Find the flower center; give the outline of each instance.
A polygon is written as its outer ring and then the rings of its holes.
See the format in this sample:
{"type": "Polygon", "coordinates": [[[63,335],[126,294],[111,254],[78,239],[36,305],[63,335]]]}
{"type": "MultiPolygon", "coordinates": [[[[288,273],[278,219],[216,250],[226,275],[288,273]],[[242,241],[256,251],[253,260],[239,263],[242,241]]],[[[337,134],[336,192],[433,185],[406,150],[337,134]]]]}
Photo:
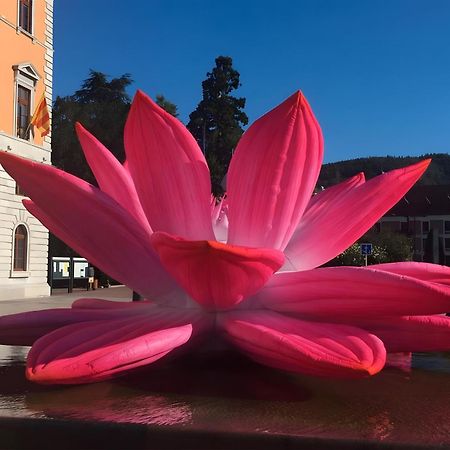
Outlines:
{"type": "Polygon", "coordinates": [[[284,261],[284,256],[282,252],[272,249],[254,248],[224,244],[216,241],[191,241],[162,232],[157,232],[152,235],[152,244],[166,270],[170,273],[192,298],[207,310],[229,310],[246,298],[260,290],[269,279],[282,265],[284,261]]]}

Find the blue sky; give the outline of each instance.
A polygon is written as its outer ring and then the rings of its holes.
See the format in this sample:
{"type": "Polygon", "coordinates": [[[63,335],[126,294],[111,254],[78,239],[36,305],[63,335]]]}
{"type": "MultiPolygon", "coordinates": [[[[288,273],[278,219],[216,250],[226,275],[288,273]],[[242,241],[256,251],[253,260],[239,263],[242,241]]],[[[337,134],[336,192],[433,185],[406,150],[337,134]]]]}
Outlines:
{"type": "Polygon", "coordinates": [[[55,36],[54,95],[72,94],[87,76],[90,67],[116,77],[128,71],[135,81],[130,93],[139,87],[152,96],[161,93],[178,106],[181,120],[185,122],[201,98],[201,83],[219,55],[231,56],[241,76],[242,87],[235,93],[247,98],[246,112],[252,122],[299,88],[305,93],[322,127],[325,138],[325,162],[368,156],[387,155],[418,155],[429,152],[449,152],[450,145],[450,1],[444,0],[291,0],[219,1],[189,0],[139,0],[132,2],[101,0],[55,1],[55,36]]]}

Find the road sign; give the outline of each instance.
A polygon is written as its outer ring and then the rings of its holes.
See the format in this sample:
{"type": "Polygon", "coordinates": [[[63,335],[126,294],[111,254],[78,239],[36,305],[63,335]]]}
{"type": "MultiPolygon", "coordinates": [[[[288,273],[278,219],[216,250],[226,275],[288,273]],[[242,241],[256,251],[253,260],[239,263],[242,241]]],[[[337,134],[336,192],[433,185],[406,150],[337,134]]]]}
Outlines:
{"type": "Polygon", "coordinates": [[[372,253],[372,244],[370,243],[364,243],[360,244],[360,250],[362,255],[371,255],[372,253]]]}

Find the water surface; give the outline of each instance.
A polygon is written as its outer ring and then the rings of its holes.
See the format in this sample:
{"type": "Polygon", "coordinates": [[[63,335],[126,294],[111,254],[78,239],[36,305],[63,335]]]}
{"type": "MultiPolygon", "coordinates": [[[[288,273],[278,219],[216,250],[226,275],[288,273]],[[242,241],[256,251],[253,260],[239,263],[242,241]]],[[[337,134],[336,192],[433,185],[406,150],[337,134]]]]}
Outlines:
{"type": "Polygon", "coordinates": [[[132,423],[200,430],[290,434],[288,435],[439,445],[450,445],[450,354],[416,354],[413,358],[413,370],[409,373],[389,367],[378,375],[364,380],[329,380],[289,374],[263,367],[253,363],[233,351],[223,351],[216,355],[197,354],[166,362],[162,361],[116,381],[77,386],[39,386],[24,380],[24,369],[27,348],[0,346],[0,416],[132,423]]]}
{"type": "MultiPolygon", "coordinates": [[[[28,382],[24,375],[25,359],[29,348],[0,346],[0,417],[12,417],[51,420],[126,423],[150,425],[169,430],[198,430],[202,431],[251,433],[360,440],[384,443],[420,444],[450,447],[450,353],[413,354],[412,371],[408,372],[388,367],[375,377],[359,380],[329,380],[285,373],[255,364],[234,351],[224,350],[217,353],[197,353],[158,362],[135,373],[114,381],[78,386],[41,386],[28,382]]],[[[126,287],[96,291],[0,303],[0,314],[70,305],[73,300],[81,296],[91,296],[129,300],[132,294],[126,287]]]]}

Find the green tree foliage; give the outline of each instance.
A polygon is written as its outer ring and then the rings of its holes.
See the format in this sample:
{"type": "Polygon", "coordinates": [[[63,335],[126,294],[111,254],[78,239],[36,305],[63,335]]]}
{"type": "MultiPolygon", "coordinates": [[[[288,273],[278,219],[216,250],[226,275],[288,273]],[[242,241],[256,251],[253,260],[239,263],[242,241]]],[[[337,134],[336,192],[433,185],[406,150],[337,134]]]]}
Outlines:
{"type": "Polygon", "coordinates": [[[431,157],[432,161],[429,167],[417,184],[429,185],[450,184],[450,155],[446,154],[424,154],[423,156],[415,157],[395,157],[391,156],[381,157],[371,157],[355,159],[326,164],[322,168],[317,184],[326,187],[336,184],[363,171],[367,179],[371,178],[385,172],[419,162],[424,159],[431,157]]]}
{"type": "Polygon", "coordinates": [[[130,104],[130,98],[125,89],[132,83],[131,74],[125,74],[118,78],[114,78],[110,81],[108,81],[108,76],[101,72],[90,70],[90,76],[83,83],[80,89],[76,91],[73,97],[77,102],[84,104],[96,103],[99,104],[108,104],[116,102],[120,104],[130,104]]]}
{"type": "Polygon", "coordinates": [[[389,231],[383,231],[379,233],[371,231],[362,236],[360,239],[341,254],[326,264],[328,266],[362,266],[365,264],[364,257],[360,251],[360,243],[372,243],[372,255],[368,255],[368,265],[392,262],[412,261],[412,240],[407,236],[402,234],[389,231]]]}
{"type": "MultiPolygon", "coordinates": [[[[361,255],[360,247],[360,243],[355,243],[331,261],[325,265],[330,266],[361,266],[365,265],[365,260],[363,255],[361,255]]],[[[387,262],[387,256],[386,252],[384,248],[373,245],[372,251],[372,255],[368,256],[368,264],[375,264],[380,263],[387,262]]]]}
{"type": "Polygon", "coordinates": [[[243,110],[246,102],[245,98],[235,97],[231,94],[240,87],[240,74],[232,67],[232,57],[220,56],[215,59],[215,66],[212,71],[207,73],[207,77],[202,84],[202,99],[195,110],[189,115],[190,119],[187,127],[193,135],[204,152],[210,168],[214,194],[220,194],[222,190],[221,183],[227,171],[232,154],[243,132],[242,126],[248,125],[248,118],[243,110]]]}
{"type": "MultiPolygon", "coordinates": [[[[52,161],[53,165],[77,176],[95,185],[96,183],[83,154],[75,132],[75,123],[79,122],[95,136],[120,160],[124,161],[123,131],[126,118],[130,105],[130,99],[125,89],[132,83],[130,75],[126,73],[120,77],[109,80],[105,74],[91,70],[89,76],[82,84],[80,89],[70,96],[64,97],[57,97],[53,105],[52,126],[52,161]]],[[[51,256],[69,256],[75,254],[71,249],[54,236],[50,235],[49,251],[51,256]]]]}
{"type": "Polygon", "coordinates": [[[124,126],[130,105],[130,99],[125,89],[132,83],[130,75],[125,74],[118,78],[114,78],[109,81],[105,74],[91,70],[90,75],[82,84],[81,88],[72,95],[65,97],[57,97],[53,105],[52,132],[52,164],[91,183],[95,184],[94,178],[85,160],[75,132],[75,123],[79,122],[95,136],[120,160],[124,161],[123,132],[124,126]]]}
{"type": "Polygon", "coordinates": [[[156,95],[156,103],[163,109],[170,114],[175,117],[178,117],[178,109],[176,105],[168,100],[163,96],[163,95],[160,94],[156,95]]]}

